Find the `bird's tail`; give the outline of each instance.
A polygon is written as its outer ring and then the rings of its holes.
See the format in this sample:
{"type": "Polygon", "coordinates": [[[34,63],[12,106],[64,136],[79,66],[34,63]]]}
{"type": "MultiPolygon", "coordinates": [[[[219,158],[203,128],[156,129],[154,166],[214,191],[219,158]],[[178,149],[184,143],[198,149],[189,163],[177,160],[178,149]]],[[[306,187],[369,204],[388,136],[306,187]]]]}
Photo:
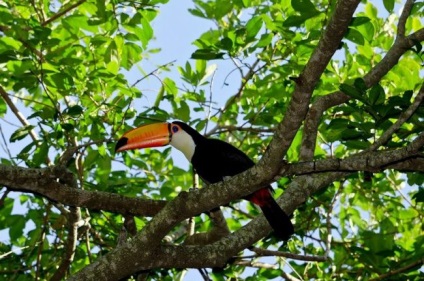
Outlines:
{"type": "Polygon", "coordinates": [[[270,225],[273,229],[276,236],[282,240],[287,241],[294,232],[294,228],[291,222],[289,217],[280,207],[274,199],[271,192],[271,186],[263,188],[244,198],[260,207],[270,225]]]}
{"type": "Polygon", "coordinates": [[[294,228],[289,217],[280,207],[271,195],[266,203],[260,206],[261,209],[268,222],[274,230],[274,234],[279,238],[285,241],[287,241],[294,232],[294,228]]]}

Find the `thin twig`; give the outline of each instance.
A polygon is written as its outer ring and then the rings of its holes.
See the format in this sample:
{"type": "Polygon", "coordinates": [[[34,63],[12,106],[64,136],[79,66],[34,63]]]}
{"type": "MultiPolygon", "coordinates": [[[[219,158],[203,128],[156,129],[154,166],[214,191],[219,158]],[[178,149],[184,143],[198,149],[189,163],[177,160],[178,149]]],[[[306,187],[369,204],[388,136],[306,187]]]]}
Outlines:
{"type": "Polygon", "coordinates": [[[22,247],[13,247],[11,251],[0,254],[0,260],[4,259],[5,258],[10,255],[28,248],[31,246],[24,246],[22,247]]]}
{"type": "MultiPolygon", "coordinates": [[[[256,66],[259,64],[260,60],[261,59],[257,59],[252,65],[249,69],[249,71],[243,76],[241,80],[241,84],[236,94],[229,98],[226,103],[225,106],[215,113],[212,117],[214,117],[220,114],[222,115],[229,107],[241,97],[244,89],[247,84],[253,77],[262,67],[257,70],[255,70],[256,66]]],[[[220,117],[217,118],[220,119],[220,117]]],[[[214,130],[213,128],[212,131],[214,130]]]]}
{"type": "Polygon", "coordinates": [[[281,274],[282,277],[286,279],[284,280],[291,281],[302,281],[302,280],[297,278],[290,274],[283,271],[281,274]]]}
{"type": "MultiPolygon", "coordinates": [[[[0,199],[0,208],[2,208],[4,204],[4,200],[6,199],[8,194],[9,194],[10,190],[6,189],[1,198],[0,199]]],[[[0,258],[1,260],[1,255],[0,258]]]]}
{"type": "Polygon", "coordinates": [[[57,281],[64,279],[65,276],[74,257],[77,242],[78,232],[78,225],[81,219],[80,207],[70,207],[70,213],[67,218],[68,222],[67,221],[68,227],[68,233],[67,240],[65,246],[65,251],[62,258],[61,263],[59,267],[54,274],[50,280],[57,281]]]}
{"type": "Polygon", "coordinates": [[[398,269],[394,270],[392,270],[375,278],[369,280],[371,281],[375,281],[382,280],[395,275],[405,272],[411,269],[419,266],[424,264],[424,258],[421,258],[421,259],[414,262],[398,269]]]}
{"type": "Polygon", "coordinates": [[[206,270],[207,269],[203,269],[202,268],[198,269],[198,270],[204,281],[209,281],[212,279],[210,279],[206,270]]]}
{"type": "Polygon", "coordinates": [[[323,262],[328,260],[328,257],[324,256],[303,255],[285,252],[263,249],[255,247],[253,247],[250,249],[258,255],[255,257],[262,256],[276,256],[288,258],[297,260],[308,261],[319,262],[323,262]]]}
{"type": "MultiPolygon", "coordinates": [[[[191,236],[194,235],[195,231],[195,222],[194,217],[189,217],[191,218],[188,218],[187,232],[187,236],[191,236]]],[[[193,188],[195,189],[199,189],[199,177],[197,173],[193,170],[193,174],[192,172],[193,178],[193,188]]]]}
{"type": "Polygon", "coordinates": [[[207,115],[206,119],[206,123],[204,131],[204,135],[206,135],[208,126],[211,116],[211,112],[213,101],[213,88],[214,80],[216,72],[216,70],[215,70],[212,75],[211,80],[209,87],[210,94],[209,97],[209,106],[207,115]]]}
{"type": "Polygon", "coordinates": [[[234,264],[243,266],[256,268],[265,269],[278,269],[278,266],[274,264],[270,264],[266,263],[258,262],[250,260],[237,260],[239,261],[235,261],[234,264]]]}
{"type": "MultiPolygon", "coordinates": [[[[60,157],[60,159],[58,165],[65,165],[66,167],[66,163],[72,158],[75,153],[81,149],[85,149],[90,146],[105,143],[110,143],[114,141],[113,139],[108,138],[106,139],[99,140],[87,142],[79,145],[70,147],[64,151],[60,157]]],[[[80,178],[81,181],[84,178],[80,178]]]]}
{"type": "MultiPolygon", "coordinates": [[[[18,109],[13,102],[9,97],[7,93],[1,85],[0,88],[0,95],[4,100],[15,115],[18,118],[22,125],[26,126],[30,126],[31,125],[23,115],[18,109]]],[[[36,142],[39,138],[35,130],[31,129],[29,132],[30,135],[34,142],[36,142]]]]}
{"type": "Polygon", "coordinates": [[[399,38],[403,38],[405,35],[405,28],[406,22],[409,16],[415,1],[413,0],[407,0],[403,8],[401,15],[400,15],[397,27],[397,37],[399,38]]]}
{"type": "Polygon", "coordinates": [[[44,246],[44,242],[46,237],[46,233],[48,228],[49,218],[52,204],[48,203],[46,207],[46,212],[44,216],[43,217],[43,223],[39,240],[37,247],[38,247],[35,267],[36,269],[36,273],[35,280],[39,280],[40,278],[40,273],[42,269],[41,266],[41,262],[42,254],[44,246]]]}
{"type": "Polygon", "coordinates": [[[0,127],[0,134],[1,134],[4,145],[4,148],[2,144],[3,149],[7,152],[8,155],[10,160],[13,161],[12,158],[12,157],[11,153],[7,144],[9,142],[7,142],[4,134],[2,128],[1,124],[0,127]]]}
{"type": "Polygon", "coordinates": [[[273,133],[275,130],[275,128],[264,128],[246,127],[242,126],[226,125],[222,125],[213,129],[215,129],[213,132],[212,130],[205,134],[206,137],[217,134],[230,132],[237,131],[243,131],[248,132],[253,134],[268,133],[273,133]]]}
{"type": "Polygon", "coordinates": [[[150,72],[141,78],[139,79],[130,86],[130,88],[134,87],[139,83],[148,77],[154,74],[159,70],[163,68],[169,66],[167,65],[171,65],[177,61],[175,60],[173,60],[169,62],[161,65],[159,66],[155,69],[150,72]]]}
{"type": "Polygon", "coordinates": [[[79,1],[73,4],[61,11],[60,11],[45,21],[40,24],[43,26],[45,26],[54,21],[63,15],[69,12],[73,9],[79,6],[85,2],[87,1],[85,0],[79,0],[79,1]]]}
{"type": "Polygon", "coordinates": [[[404,123],[410,118],[421,104],[423,102],[424,96],[424,85],[423,83],[415,99],[411,105],[409,106],[407,110],[403,111],[399,117],[393,125],[383,133],[381,137],[368,149],[370,150],[374,150],[383,145],[388,141],[391,137],[402,125],[404,123]]]}

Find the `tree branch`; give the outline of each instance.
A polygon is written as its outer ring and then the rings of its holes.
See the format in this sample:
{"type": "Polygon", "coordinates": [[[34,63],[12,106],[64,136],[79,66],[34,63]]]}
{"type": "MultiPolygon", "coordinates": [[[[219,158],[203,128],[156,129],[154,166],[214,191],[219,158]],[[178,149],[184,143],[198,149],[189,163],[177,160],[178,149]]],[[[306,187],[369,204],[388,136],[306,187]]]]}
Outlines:
{"type": "MultiPolygon", "coordinates": [[[[1,85],[0,88],[0,95],[4,100],[15,115],[21,123],[21,124],[25,126],[29,126],[31,125],[19,110],[15,105],[14,103],[9,97],[7,93],[1,85]]],[[[28,132],[35,143],[38,139],[38,136],[36,132],[33,129],[28,132]]]]}
{"type": "MultiPolygon", "coordinates": [[[[173,246],[160,244],[156,247],[152,243],[157,243],[158,237],[152,240],[150,231],[156,231],[156,237],[164,228],[158,223],[169,224],[169,220],[175,220],[180,214],[172,213],[171,205],[183,204],[179,207],[180,212],[188,213],[195,211],[189,207],[197,208],[199,204],[222,199],[221,195],[227,196],[227,191],[235,189],[228,186],[233,182],[242,182],[243,176],[235,176],[227,181],[221,182],[195,192],[181,195],[165,207],[133,240],[114,250],[96,261],[73,276],[68,280],[90,280],[95,277],[104,280],[116,280],[129,275],[134,272],[154,268],[187,268],[222,267],[232,257],[270,232],[270,228],[264,216],[258,216],[245,226],[214,243],[208,245],[194,246],[173,246]],[[119,272],[110,269],[119,267],[119,272]],[[214,198],[208,197],[211,193],[215,194],[214,198]],[[161,219],[168,216],[167,220],[161,219]]],[[[295,207],[301,204],[311,195],[336,180],[348,174],[335,172],[324,175],[312,175],[296,177],[289,185],[288,189],[279,199],[285,211],[293,211],[295,207]]]]}
{"type": "Polygon", "coordinates": [[[107,192],[82,190],[70,187],[59,182],[56,180],[66,177],[73,177],[73,174],[69,172],[63,172],[59,175],[50,168],[40,169],[33,169],[18,167],[8,166],[0,164],[0,185],[6,186],[9,190],[34,193],[65,205],[83,207],[93,210],[102,210],[126,215],[149,216],[154,216],[165,206],[166,201],[153,200],[137,198],[132,198],[107,192]]]}
{"type": "Polygon", "coordinates": [[[65,14],[69,12],[73,9],[79,6],[85,2],[87,1],[85,0],[79,0],[79,1],[73,4],[61,11],[60,11],[45,21],[40,24],[43,26],[45,26],[57,19],[65,14]]]}
{"type": "Polygon", "coordinates": [[[317,256],[305,255],[295,254],[287,252],[276,251],[263,249],[255,247],[251,250],[254,252],[259,256],[275,256],[288,258],[298,260],[304,261],[323,262],[328,260],[328,256],[317,256]]]}
{"type": "Polygon", "coordinates": [[[415,0],[407,0],[404,6],[401,14],[399,18],[397,29],[397,36],[398,38],[402,38],[405,37],[405,28],[406,22],[410,14],[414,4],[415,0]]]}
{"type": "Polygon", "coordinates": [[[408,109],[402,112],[399,117],[396,121],[389,129],[385,131],[379,139],[368,149],[373,150],[374,150],[383,145],[388,141],[391,137],[402,125],[404,123],[410,118],[421,104],[424,98],[424,85],[423,83],[418,93],[413,102],[408,108],[408,109]]]}
{"type": "Polygon", "coordinates": [[[370,281],[374,281],[383,280],[389,277],[394,276],[401,273],[405,272],[411,269],[419,266],[424,264],[424,258],[423,258],[414,262],[403,267],[399,268],[395,270],[391,270],[388,272],[370,280],[370,281]]]}
{"type": "MultiPolygon", "coordinates": [[[[424,40],[424,28],[406,37],[399,35],[404,33],[404,21],[406,21],[406,15],[409,15],[411,7],[407,6],[413,1],[408,0],[405,6],[398,24],[398,35],[393,45],[379,63],[370,70],[364,77],[365,85],[369,88],[378,83],[384,75],[386,75],[398,62],[401,56],[413,47],[416,43],[424,40]]],[[[320,123],[321,117],[325,111],[332,107],[339,105],[348,101],[351,98],[340,91],[338,91],[331,94],[318,98],[312,105],[305,119],[305,125],[300,154],[300,160],[305,161],[313,159],[314,150],[316,142],[318,127],[320,123]]]]}
{"type": "Polygon", "coordinates": [[[401,168],[402,166],[399,162],[413,158],[420,158],[420,162],[424,161],[424,156],[418,151],[424,146],[424,136],[423,134],[418,137],[406,147],[394,150],[388,150],[375,152],[371,150],[367,152],[362,152],[343,159],[328,159],[306,162],[302,162],[290,164],[284,164],[280,172],[280,176],[286,176],[301,175],[324,172],[349,172],[360,171],[379,172],[386,169],[392,165],[397,165],[396,167],[401,168]]]}
{"type": "Polygon", "coordinates": [[[346,32],[355,10],[360,1],[358,0],[348,0],[346,1],[338,1],[332,16],[318,44],[296,83],[295,89],[283,120],[278,126],[276,131],[267,151],[259,163],[259,165],[270,167],[267,172],[270,177],[279,171],[279,163],[289,148],[307,113],[312,93],[319,79],[338,47],[346,32]]]}
{"type": "Polygon", "coordinates": [[[70,213],[67,217],[68,222],[68,235],[65,247],[65,252],[62,259],[59,268],[55,272],[51,279],[54,281],[58,281],[62,280],[69,268],[73,260],[77,243],[78,233],[78,224],[81,219],[81,215],[80,208],[76,207],[71,207],[70,213]]]}

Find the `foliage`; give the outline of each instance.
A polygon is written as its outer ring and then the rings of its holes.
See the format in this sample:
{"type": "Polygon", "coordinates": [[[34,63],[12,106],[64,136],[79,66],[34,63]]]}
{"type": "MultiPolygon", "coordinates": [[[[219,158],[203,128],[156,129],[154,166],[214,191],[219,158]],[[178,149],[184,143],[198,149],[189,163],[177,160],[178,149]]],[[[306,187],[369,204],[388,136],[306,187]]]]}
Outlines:
{"type": "MultiPolygon", "coordinates": [[[[290,108],[296,106],[295,90],[310,81],[304,72],[336,10],[336,1],[261,1],[257,0],[213,1],[195,1],[190,15],[214,22],[216,27],[201,34],[194,44],[197,50],[182,63],[159,65],[157,71],[147,74],[143,68],[152,53],[161,52],[150,47],[154,34],[153,22],[167,0],[121,1],[80,0],[72,4],[68,1],[33,1],[29,3],[14,0],[0,3],[0,128],[10,128],[9,116],[19,116],[20,124],[9,133],[2,129],[1,167],[21,166],[38,169],[65,165],[76,177],[75,189],[91,192],[98,191],[145,199],[170,201],[194,185],[191,170],[175,164],[170,149],[150,149],[114,155],[114,141],[127,130],[148,122],[180,119],[206,134],[232,143],[257,161],[265,152],[285,120],[290,124],[290,108]],[[234,90],[218,97],[214,80],[215,72],[239,73],[234,90]],[[161,82],[152,104],[146,104],[145,82],[153,77],[161,82]],[[139,76],[134,83],[129,81],[128,72],[139,76]],[[224,62],[227,68],[216,67],[224,62]]],[[[232,277],[249,280],[267,280],[278,277],[323,280],[381,279],[392,276],[404,280],[418,280],[423,277],[424,233],[424,179],[422,158],[414,155],[407,159],[417,161],[408,166],[406,159],[376,167],[368,163],[359,169],[332,172],[344,173],[323,187],[309,193],[306,201],[294,211],[295,236],[284,244],[271,237],[257,241],[252,256],[242,258],[244,251],[223,269],[207,273],[215,280],[232,277]],[[278,250],[272,259],[263,259],[259,248],[278,250]],[[277,257],[281,251],[297,255],[294,259],[277,257]]],[[[288,163],[327,159],[347,159],[360,153],[396,150],[406,147],[423,135],[424,110],[419,101],[423,95],[423,2],[408,1],[401,6],[393,1],[383,1],[383,6],[371,1],[362,1],[355,13],[341,42],[336,42],[337,51],[320,75],[319,82],[311,86],[311,99],[302,100],[310,110],[302,117],[303,125],[296,130],[284,157],[288,163]],[[399,38],[406,38],[404,45],[396,45],[399,38]],[[399,13],[404,4],[408,12],[399,13]]],[[[60,280],[82,270],[123,243],[123,222],[130,236],[128,213],[63,204],[44,194],[28,191],[0,182],[2,189],[0,221],[5,237],[0,240],[0,277],[9,280],[60,280]]],[[[234,201],[224,208],[229,228],[234,232],[260,213],[250,205],[234,201]]],[[[148,278],[173,280],[185,276],[176,266],[150,270],[148,278]]],[[[293,174],[280,174],[276,182],[276,196],[280,196],[303,172],[294,170],[293,174]]],[[[181,245],[190,231],[182,224],[172,230],[171,245],[181,245]]],[[[213,228],[209,216],[201,215],[194,219],[196,232],[205,232],[213,228]]],[[[136,216],[134,223],[139,232],[152,220],[147,216],[136,216]]],[[[324,171],[312,171],[318,178],[324,171]]]]}

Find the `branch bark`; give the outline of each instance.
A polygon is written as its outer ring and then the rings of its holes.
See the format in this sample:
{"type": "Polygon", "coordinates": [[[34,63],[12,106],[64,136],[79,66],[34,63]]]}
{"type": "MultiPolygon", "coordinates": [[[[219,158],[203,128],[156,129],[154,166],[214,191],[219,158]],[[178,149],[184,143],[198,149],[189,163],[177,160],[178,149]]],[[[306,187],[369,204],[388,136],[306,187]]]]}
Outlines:
{"type": "Polygon", "coordinates": [[[15,191],[28,192],[40,195],[49,199],[66,205],[73,206],[83,207],[94,210],[102,210],[126,215],[149,216],[155,216],[165,205],[167,201],[154,200],[138,198],[132,198],[121,195],[106,192],[96,191],[90,191],[73,188],[59,182],[58,179],[75,176],[72,173],[65,171],[56,172],[53,168],[36,169],[8,166],[0,164],[0,185],[8,187],[9,190],[15,191]]]}
{"type": "Polygon", "coordinates": [[[350,0],[346,1],[338,1],[334,13],[325,30],[318,44],[296,83],[295,89],[283,120],[278,126],[273,138],[265,154],[258,164],[271,167],[267,172],[270,177],[278,172],[279,168],[279,163],[283,158],[290,146],[295,136],[302,124],[308,111],[312,93],[319,79],[338,47],[346,32],[353,15],[360,1],[356,0],[350,0]]]}

